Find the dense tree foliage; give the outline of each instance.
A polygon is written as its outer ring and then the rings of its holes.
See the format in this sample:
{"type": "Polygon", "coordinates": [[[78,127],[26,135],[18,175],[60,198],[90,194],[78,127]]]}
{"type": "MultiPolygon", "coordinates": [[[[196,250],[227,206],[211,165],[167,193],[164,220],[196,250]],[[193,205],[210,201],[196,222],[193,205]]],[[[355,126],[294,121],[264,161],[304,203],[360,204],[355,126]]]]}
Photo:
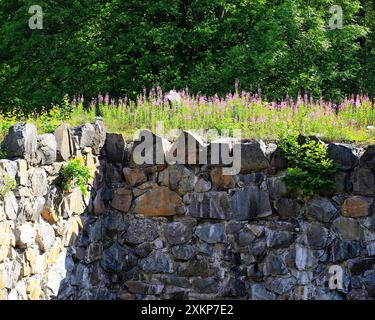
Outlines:
{"type": "Polygon", "coordinates": [[[240,87],[255,92],[259,87],[266,96],[274,99],[306,92],[316,96],[324,95],[329,99],[339,99],[346,94],[365,92],[375,97],[375,5],[373,0],[112,0],[39,0],[38,4],[43,8],[44,20],[44,30],[30,30],[28,26],[29,15],[28,10],[35,0],[0,0],[0,108],[4,109],[19,106],[28,110],[60,102],[65,94],[72,96],[81,93],[88,97],[107,92],[114,96],[133,95],[160,83],[164,89],[189,87],[191,91],[207,94],[225,94],[239,80],[240,87]],[[332,14],[328,9],[333,5],[343,6],[344,29],[331,30],[328,25],[332,14]]]}

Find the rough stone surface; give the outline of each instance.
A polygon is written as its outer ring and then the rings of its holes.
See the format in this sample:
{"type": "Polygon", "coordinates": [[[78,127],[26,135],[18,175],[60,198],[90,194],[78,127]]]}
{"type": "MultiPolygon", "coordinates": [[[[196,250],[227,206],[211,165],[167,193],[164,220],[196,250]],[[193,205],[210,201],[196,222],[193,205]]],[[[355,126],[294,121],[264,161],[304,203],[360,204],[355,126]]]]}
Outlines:
{"type": "Polygon", "coordinates": [[[38,142],[37,157],[39,162],[43,165],[49,165],[53,164],[56,160],[57,156],[57,145],[55,135],[51,134],[43,134],[45,135],[38,136],[38,142]]]}
{"type": "Polygon", "coordinates": [[[336,216],[338,212],[338,210],[337,209],[329,199],[320,197],[316,197],[307,205],[306,212],[308,216],[310,216],[319,221],[325,223],[332,221],[336,216]]]}
{"type": "Polygon", "coordinates": [[[37,149],[37,132],[36,127],[32,124],[16,124],[10,128],[8,133],[4,140],[3,146],[4,145],[8,157],[21,157],[30,160],[35,156],[37,149]]]}
{"type": "Polygon", "coordinates": [[[270,164],[266,156],[266,145],[261,141],[258,143],[241,143],[241,173],[247,173],[255,171],[260,171],[269,168],[270,164]]]}
{"type": "Polygon", "coordinates": [[[70,159],[72,157],[74,153],[74,149],[72,137],[69,125],[64,123],[65,124],[61,124],[58,128],[57,127],[54,133],[56,140],[57,156],[57,160],[60,161],[66,161],[70,159]]]}
{"type": "MultiPolygon", "coordinates": [[[[333,159],[340,168],[335,177],[336,187],[333,195],[306,197],[290,192],[282,179],[287,165],[274,144],[248,143],[226,140],[221,146],[229,150],[237,147],[254,148],[254,154],[245,153],[249,172],[228,177],[221,175],[221,164],[209,165],[158,164],[136,165],[133,160],[134,144],[130,143],[128,149],[122,137],[107,135],[98,118],[94,124],[71,129],[72,137],[68,126],[62,126],[55,136],[44,137],[58,140],[56,135],[60,134],[60,156],[62,150],[66,157],[82,157],[95,179],[88,182],[87,194],[83,195],[77,187],[65,192],[61,190],[59,172],[65,162],[55,162],[51,151],[48,141],[41,143],[41,136],[34,154],[24,154],[16,159],[0,159],[0,170],[16,181],[16,188],[4,195],[0,195],[0,299],[65,299],[69,300],[92,299],[222,299],[287,300],[299,299],[348,300],[368,300],[374,298],[375,229],[373,146],[362,149],[345,145],[331,146],[333,159]],[[328,286],[331,275],[329,271],[332,265],[342,266],[343,270],[343,289],[331,291],[328,286]],[[123,174],[124,168],[129,174],[128,179],[123,174]]],[[[154,135],[153,144],[163,141],[163,148],[171,144],[154,135]]],[[[202,142],[201,146],[212,153],[213,149],[202,142]]]]}
{"type": "Polygon", "coordinates": [[[183,213],[182,202],[181,198],[174,192],[170,190],[166,187],[159,187],[151,189],[144,194],[137,198],[136,203],[135,212],[147,216],[171,216],[183,213]]]}
{"type": "Polygon", "coordinates": [[[195,232],[199,239],[208,243],[212,243],[225,242],[227,238],[227,237],[225,229],[225,224],[221,223],[212,224],[208,223],[205,223],[198,226],[197,227],[195,232]]]}
{"type": "Polygon", "coordinates": [[[370,210],[373,199],[361,197],[362,196],[353,196],[347,199],[346,199],[342,207],[342,214],[347,217],[350,217],[355,218],[368,216],[370,214],[370,210]]]}

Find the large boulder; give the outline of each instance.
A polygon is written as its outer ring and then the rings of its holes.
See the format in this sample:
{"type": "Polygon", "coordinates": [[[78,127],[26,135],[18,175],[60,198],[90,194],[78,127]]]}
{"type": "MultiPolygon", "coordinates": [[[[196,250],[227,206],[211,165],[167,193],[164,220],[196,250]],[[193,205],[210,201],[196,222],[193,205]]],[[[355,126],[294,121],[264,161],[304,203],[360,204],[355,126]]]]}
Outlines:
{"type": "Polygon", "coordinates": [[[220,191],[212,191],[204,193],[194,193],[183,198],[187,204],[187,212],[190,216],[198,218],[206,218],[226,220],[231,218],[233,216],[232,211],[230,205],[229,198],[226,192],[220,191]]]}
{"type": "Polygon", "coordinates": [[[73,155],[74,153],[74,147],[71,133],[69,124],[64,123],[57,127],[54,133],[56,139],[57,153],[57,161],[66,161],[70,159],[73,155]]]}
{"type": "Polygon", "coordinates": [[[101,119],[97,118],[93,124],[95,132],[93,139],[92,150],[93,154],[95,155],[99,155],[101,150],[103,147],[105,143],[106,137],[106,129],[105,129],[103,121],[101,119]]]}
{"type": "Polygon", "coordinates": [[[77,140],[77,142],[80,148],[91,147],[92,147],[94,143],[95,129],[93,125],[89,123],[85,124],[72,129],[72,134],[77,140]]]}
{"type": "Polygon", "coordinates": [[[126,143],[122,134],[107,133],[105,142],[104,146],[105,154],[109,163],[123,163],[126,158],[126,143]]]}
{"type": "Polygon", "coordinates": [[[355,194],[364,195],[374,196],[375,194],[375,175],[374,171],[369,168],[365,167],[356,167],[354,171],[353,178],[353,191],[355,194]]]}
{"type": "Polygon", "coordinates": [[[45,135],[38,136],[38,141],[37,158],[39,163],[43,165],[50,165],[56,161],[57,155],[57,145],[55,135],[51,134],[43,134],[45,135]]]}
{"type": "Polygon", "coordinates": [[[269,168],[270,164],[266,154],[266,144],[262,141],[251,143],[243,143],[240,145],[241,151],[241,173],[248,173],[256,171],[261,171],[269,168]]]}
{"type": "Polygon", "coordinates": [[[268,192],[261,189],[255,186],[250,186],[242,189],[236,192],[231,199],[230,203],[233,213],[233,218],[237,220],[246,220],[250,218],[257,218],[266,217],[272,215],[272,210],[271,206],[268,192]]]}
{"type": "Polygon", "coordinates": [[[336,216],[338,212],[338,210],[330,200],[326,198],[320,197],[315,197],[307,204],[306,211],[307,216],[308,216],[312,217],[318,221],[325,223],[332,221],[336,216]]]}
{"type": "Polygon", "coordinates": [[[373,170],[375,170],[375,145],[370,145],[372,146],[369,146],[361,157],[360,160],[360,165],[363,166],[364,166],[373,170]]]}
{"type": "Polygon", "coordinates": [[[3,145],[5,148],[8,157],[19,157],[24,158],[29,161],[35,156],[37,149],[37,131],[36,127],[32,124],[16,124],[10,128],[8,133],[4,140],[3,145]]]}
{"type": "Polygon", "coordinates": [[[353,169],[354,167],[358,165],[358,158],[353,152],[352,148],[346,145],[340,144],[335,144],[331,143],[328,147],[327,152],[330,159],[332,159],[337,168],[345,171],[353,169]]]}

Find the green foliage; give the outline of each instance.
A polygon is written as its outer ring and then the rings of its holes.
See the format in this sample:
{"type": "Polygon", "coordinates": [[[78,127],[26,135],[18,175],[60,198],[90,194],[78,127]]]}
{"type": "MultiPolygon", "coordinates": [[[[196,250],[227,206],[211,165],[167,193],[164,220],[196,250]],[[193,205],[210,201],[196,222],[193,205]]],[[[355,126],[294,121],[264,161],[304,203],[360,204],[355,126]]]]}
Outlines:
{"type": "Polygon", "coordinates": [[[63,166],[60,172],[60,176],[62,179],[61,185],[64,190],[70,190],[75,187],[79,187],[84,196],[87,192],[87,186],[88,182],[92,177],[88,168],[84,164],[83,160],[79,158],[69,160],[67,164],[63,166]]]}
{"type": "Polygon", "coordinates": [[[13,179],[6,173],[2,171],[0,171],[0,200],[3,200],[7,193],[11,191],[16,187],[16,183],[14,179],[13,179]]]}
{"type": "Polygon", "coordinates": [[[31,30],[27,27],[28,9],[35,2],[31,0],[0,2],[0,97],[0,109],[8,110],[18,106],[29,112],[35,108],[39,110],[61,101],[66,93],[70,96],[84,94],[87,103],[100,92],[116,97],[127,95],[133,97],[145,87],[149,88],[159,83],[165,89],[189,87],[193,93],[225,95],[235,81],[239,80],[241,88],[253,92],[260,88],[267,97],[279,100],[287,94],[296,96],[298,91],[311,93],[316,97],[321,94],[332,101],[341,98],[346,94],[364,92],[375,96],[375,18],[373,0],[284,0],[172,0],[123,0],[62,1],[42,0],[37,3],[44,9],[44,30],[31,30]],[[341,5],[344,13],[344,29],[332,30],[327,26],[332,15],[328,9],[333,5],[341,5]]]}
{"type": "Polygon", "coordinates": [[[309,138],[299,138],[294,135],[287,136],[285,135],[279,138],[278,145],[287,159],[288,161],[289,167],[287,176],[284,178],[287,184],[291,189],[299,191],[306,195],[316,194],[324,190],[328,190],[332,188],[334,184],[331,178],[332,175],[335,171],[334,165],[332,160],[328,158],[327,149],[323,144],[309,138]]]}

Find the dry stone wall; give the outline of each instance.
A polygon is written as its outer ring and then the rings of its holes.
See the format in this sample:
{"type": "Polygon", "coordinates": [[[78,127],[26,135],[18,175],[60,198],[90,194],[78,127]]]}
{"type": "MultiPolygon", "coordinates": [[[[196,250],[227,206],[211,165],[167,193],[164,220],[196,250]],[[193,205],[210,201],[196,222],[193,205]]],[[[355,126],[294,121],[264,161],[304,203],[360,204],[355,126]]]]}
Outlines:
{"type": "MultiPolygon", "coordinates": [[[[0,169],[16,180],[16,188],[0,200],[0,299],[290,299],[375,299],[375,145],[362,149],[340,144],[330,144],[327,150],[339,169],[335,176],[336,190],[324,195],[304,198],[288,190],[283,180],[287,163],[274,144],[248,142],[241,144],[241,173],[234,176],[223,175],[222,166],[205,165],[157,164],[140,166],[135,164],[133,150],[137,142],[127,144],[121,135],[106,133],[99,118],[95,123],[73,128],[63,124],[52,134],[39,136],[32,125],[17,125],[11,129],[4,142],[10,159],[0,161],[0,169]],[[59,182],[59,170],[71,157],[82,157],[95,177],[88,186],[89,193],[84,197],[79,189],[62,192],[59,182]],[[334,291],[329,288],[332,267],[342,271],[342,286],[334,291]]],[[[198,138],[193,135],[199,149],[206,148],[198,138]]],[[[161,143],[173,150],[171,143],[161,143]]]]}

